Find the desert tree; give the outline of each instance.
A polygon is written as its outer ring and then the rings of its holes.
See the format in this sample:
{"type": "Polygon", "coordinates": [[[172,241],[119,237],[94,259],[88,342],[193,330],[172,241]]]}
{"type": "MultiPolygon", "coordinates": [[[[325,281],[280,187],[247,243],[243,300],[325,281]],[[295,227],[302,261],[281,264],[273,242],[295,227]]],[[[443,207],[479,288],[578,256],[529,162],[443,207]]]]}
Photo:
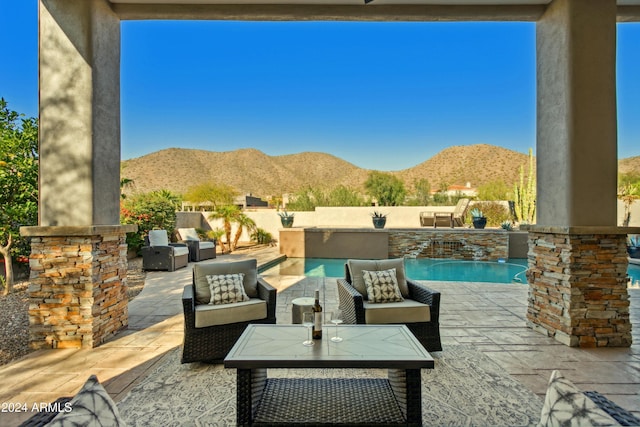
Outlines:
{"type": "Polygon", "coordinates": [[[211,203],[211,211],[215,211],[218,207],[232,205],[238,193],[230,186],[223,184],[216,184],[209,182],[190,187],[184,195],[184,200],[194,204],[205,203],[211,203]]]}
{"type": "Polygon", "coordinates": [[[30,250],[28,240],[19,235],[19,226],[37,225],[38,203],[38,124],[36,118],[26,118],[22,115],[9,109],[5,100],[0,98],[0,207],[0,252],[4,258],[5,270],[5,284],[1,293],[7,295],[12,289],[14,281],[12,263],[14,258],[21,261],[26,260],[30,250]]]}
{"type": "Polygon", "coordinates": [[[364,185],[369,195],[376,199],[377,199],[379,206],[397,206],[403,204],[406,193],[406,190],[403,182],[397,177],[391,174],[378,171],[371,171],[364,185]]]}

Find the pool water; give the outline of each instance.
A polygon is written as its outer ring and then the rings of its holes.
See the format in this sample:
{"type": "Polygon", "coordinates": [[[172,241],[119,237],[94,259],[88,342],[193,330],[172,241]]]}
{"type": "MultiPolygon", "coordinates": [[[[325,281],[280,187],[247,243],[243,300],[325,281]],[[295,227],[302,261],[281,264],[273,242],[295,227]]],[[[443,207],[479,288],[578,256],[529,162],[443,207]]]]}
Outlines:
{"type": "MultiPolygon", "coordinates": [[[[527,266],[527,259],[511,259],[497,262],[452,260],[442,259],[405,259],[406,277],[417,280],[486,282],[495,283],[528,283],[525,274],[527,266]]],[[[347,259],[303,258],[289,258],[262,274],[273,274],[314,277],[344,277],[344,266],[347,259]]],[[[628,273],[633,283],[640,280],[640,265],[629,265],[628,273]]]]}

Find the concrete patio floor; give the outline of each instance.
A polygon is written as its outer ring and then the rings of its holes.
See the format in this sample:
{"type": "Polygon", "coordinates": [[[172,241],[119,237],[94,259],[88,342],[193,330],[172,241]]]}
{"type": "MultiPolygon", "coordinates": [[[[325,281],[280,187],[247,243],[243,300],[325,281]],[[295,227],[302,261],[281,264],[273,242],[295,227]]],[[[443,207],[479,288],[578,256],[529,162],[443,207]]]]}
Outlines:
{"type": "MultiPolygon", "coordinates": [[[[471,345],[500,364],[509,374],[542,398],[552,370],[559,369],[582,390],[597,390],[621,406],[640,416],[640,289],[630,289],[634,345],[630,348],[580,349],[567,347],[526,327],[527,287],[522,285],[495,285],[483,283],[428,282],[428,286],[441,291],[441,332],[444,346],[459,344],[471,345]]],[[[191,282],[192,263],[186,268],[173,272],[148,272],[144,289],[129,305],[129,327],[98,348],[83,350],[40,350],[0,368],[0,402],[27,404],[27,413],[0,413],[0,426],[16,426],[34,414],[29,411],[34,403],[51,402],[59,397],[74,395],[91,374],[96,374],[114,400],[120,401],[139,380],[143,379],[165,353],[182,344],[183,328],[181,297],[183,286],[191,282]]],[[[281,276],[276,273],[264,272],[263,277],[278,290],[277,323],[291,323],[291,300],[301,296],[311,296],[316,288],[324,290],[322,297],[326,312],[337,306],[337,292],[335,279],[294,276],[281,276]]],[[[246,258],[256,258],[261,266],[280,256],[276,247],[262,250],[226,255],[205,262],[220,262],[246,258]]]]}

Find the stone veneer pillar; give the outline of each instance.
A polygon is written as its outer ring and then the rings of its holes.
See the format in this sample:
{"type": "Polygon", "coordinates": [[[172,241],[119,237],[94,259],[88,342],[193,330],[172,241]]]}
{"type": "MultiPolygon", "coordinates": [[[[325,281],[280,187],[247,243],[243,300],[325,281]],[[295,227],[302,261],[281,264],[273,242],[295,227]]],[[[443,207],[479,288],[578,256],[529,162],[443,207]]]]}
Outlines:
{"type": "Polygon", "coordinates": [[[529,326],[569,346],[588,347],[629,347],[632,342],[629,312],[629,296],[627,290],[627,273],[626,232],[616,227],[582,227],[568,228],[550,227],[546,228],[537,226],[529,231],[529,267],[527,276],[530,288],[527,321],[529,326]]]}
{"type": "Polygon", "coordinates": [[[617,123],[616,100],[616,25],[617,5],[615,0],[553,0],[536,25],[537,83],[537,198],[536,225],[529,227],[528,278],[530,292],[527,319],[529,326],[570,346],[592,347],[615,346],[630,346],[632,341],[626,275],[628,261],[625,251],[625,234],[634,233],[639,229],[617,227],[617,123]]]}
{"type": "Polygon", "coordinates": [[[126,282],[127,264],[127,246],[125,241],[126,231],[132,231],[130,226],[89,226],[85,227],[23,227],[21,231],[23,235],[31,237],[29,300],[30,345],[31,349],[54,348],[92,348],[98,346],[114,334],[128,325],[126,282]]]}

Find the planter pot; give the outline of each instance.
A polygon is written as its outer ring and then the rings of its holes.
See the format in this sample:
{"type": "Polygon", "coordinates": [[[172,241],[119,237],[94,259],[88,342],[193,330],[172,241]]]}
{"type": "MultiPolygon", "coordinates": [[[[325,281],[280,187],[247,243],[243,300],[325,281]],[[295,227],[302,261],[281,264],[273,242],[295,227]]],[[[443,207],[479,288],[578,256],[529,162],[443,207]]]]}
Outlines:
{"type": "Polygon", "coordinates": [[[627,247],[627,251],[628,253],[630,258],[639,259],[640,259],[640,247],[636,246],[629,246],[627,247]]]}
{"type": "Polygon", "coordinates": [[[295,217],[291,216],[289,217],[281,217],[281,221],[282,227],[286,228],[290,228],[293,226],[294,218],[295,217]]]}
{"type": "Polygon", "coordinates": [[[386,221],[386,217],[373,217],[372,219],[374,227],[374,228],[379,229],[381,229],[385,227],[386,221]]]}
{"type": "Polygon", "coordinates": [[[487,218],[485,217],[476,217],[472,219],[473,225],[475,229],[484,229],[486,225],[487,221],[487,218]]]}

